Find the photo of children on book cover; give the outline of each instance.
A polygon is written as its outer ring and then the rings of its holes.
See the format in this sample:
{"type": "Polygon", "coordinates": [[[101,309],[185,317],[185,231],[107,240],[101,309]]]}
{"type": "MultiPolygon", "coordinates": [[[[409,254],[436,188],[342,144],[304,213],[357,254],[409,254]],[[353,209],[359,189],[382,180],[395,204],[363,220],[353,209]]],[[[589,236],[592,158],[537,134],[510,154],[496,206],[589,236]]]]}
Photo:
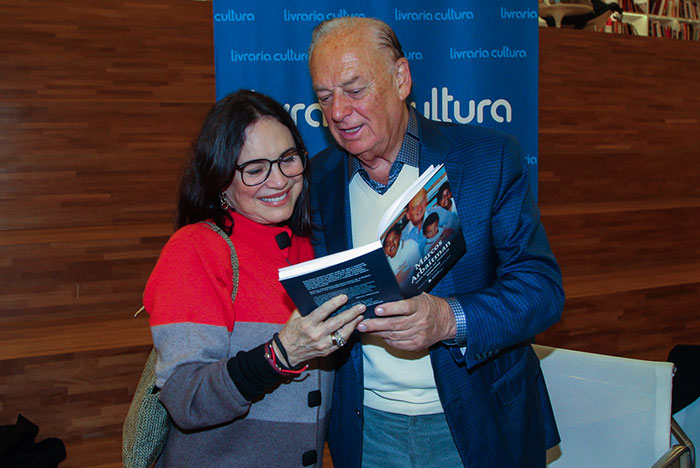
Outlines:
{"type": "Polygon", "coordinates": [[[456,207],[444,168],[441,168],[415,195],[380,237],[385,252],[404,297],[411,297],[425,291],[429,291],[432,287],[466,251],[466,247],[456,207]]]}

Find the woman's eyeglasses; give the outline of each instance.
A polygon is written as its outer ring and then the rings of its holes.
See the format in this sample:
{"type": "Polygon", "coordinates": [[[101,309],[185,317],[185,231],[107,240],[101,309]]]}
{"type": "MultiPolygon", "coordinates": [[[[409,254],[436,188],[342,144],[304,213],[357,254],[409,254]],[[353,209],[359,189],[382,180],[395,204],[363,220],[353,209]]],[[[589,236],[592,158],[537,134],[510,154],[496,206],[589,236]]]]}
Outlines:
{"type": "Polygon", "coordinates": [[[283,153],[277,160],[259,159],[249,161],[241,165],[235,166],[235,169],[240,171],[243,183],[248,186],[255,186],[264,183],[268,178],[271,172],[273,164],[277,163],[279,168],[283,175],[290,178],[295,177],[302,174],[305,168],[308,152],[292,148],[283,153]]]}

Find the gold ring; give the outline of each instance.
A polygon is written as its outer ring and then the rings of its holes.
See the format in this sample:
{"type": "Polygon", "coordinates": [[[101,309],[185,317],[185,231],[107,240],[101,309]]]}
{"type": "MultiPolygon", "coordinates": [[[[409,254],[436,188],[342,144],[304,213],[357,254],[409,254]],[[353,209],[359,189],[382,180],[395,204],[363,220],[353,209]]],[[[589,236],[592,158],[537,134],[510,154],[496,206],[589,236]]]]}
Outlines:
{"type": "Polygon", "coordinates": [[[334,345],[338,347],[339,348],[343,347],[346,343],[346,341],[339,332],[340,331],[335,331],[335,332],[331,334],[331,339],[334,345]]]}

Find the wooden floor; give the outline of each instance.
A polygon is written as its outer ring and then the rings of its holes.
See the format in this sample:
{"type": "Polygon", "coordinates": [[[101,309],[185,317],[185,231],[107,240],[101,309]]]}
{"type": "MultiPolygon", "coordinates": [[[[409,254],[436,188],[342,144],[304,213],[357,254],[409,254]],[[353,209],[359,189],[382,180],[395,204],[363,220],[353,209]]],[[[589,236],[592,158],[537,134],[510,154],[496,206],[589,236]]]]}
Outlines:
{"type": "MultiPolygon", "coordinates": [[[[67,444],[68,456],[61,468],[103,468],[120,466],[121,424],[151,342],[146,316],[131,317],[140,306],[144,284],[171,229],[177,179],[189,145],[214,97],[211,2],[194,2],[102,0],[96,3],[40,0],[0,0],[0,249],[0,424],[12,424],[19,412],[40,426],[39,438],[59,437],[67,444]]],[[[540,344],[643,359],[664,360],[674,343],[700,344],[700,62],[700,44],[651,38],[620,37],[583,31],[544,29],[540,31],[540,114],[539,201],[550,242],[563,270],[567,299],[562,321],[536,338],[540,344]]]]}

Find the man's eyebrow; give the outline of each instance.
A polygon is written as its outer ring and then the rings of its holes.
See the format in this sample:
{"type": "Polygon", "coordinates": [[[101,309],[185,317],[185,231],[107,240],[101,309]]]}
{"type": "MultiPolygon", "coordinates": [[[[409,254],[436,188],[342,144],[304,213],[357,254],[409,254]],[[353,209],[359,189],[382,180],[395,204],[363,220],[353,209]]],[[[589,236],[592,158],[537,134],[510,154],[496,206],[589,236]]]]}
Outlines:
{"type": "MultiPolygon", "coordinates": [[[[342,88],[355,84],[359,79],[360,81],[360,77],[359,75],[355,75],[349,79],[339,85],[342,88]]],[[[320,85],[316,85],[312,87],[315,92],[327,91],[330,91],[330,89],[325,87],[325,86],[320,85]]]]}
{"type": "Polygon", "coordinates": [[[356,75],[355,75],[341,84],[340,86],[344,88],[345,87],[356,83],[360,78],[360,76],[356,75]]]}

